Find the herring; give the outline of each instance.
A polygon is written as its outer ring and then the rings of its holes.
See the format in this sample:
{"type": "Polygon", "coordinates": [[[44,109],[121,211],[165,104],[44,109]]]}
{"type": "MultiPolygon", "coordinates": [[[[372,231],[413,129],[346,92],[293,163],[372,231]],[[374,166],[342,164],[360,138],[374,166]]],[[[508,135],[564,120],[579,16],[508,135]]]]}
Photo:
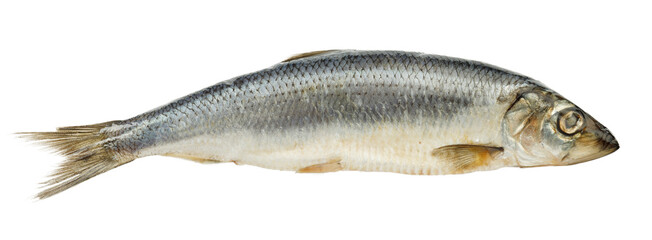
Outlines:
{"type": "Polygon", "coordinates": [[[316,173],[346,170],[394,172],[408,174],[453,174],[509,167],[528,167],[577,164],[604,156],[617,150],[619,145],[608,129],[568,100],[539,82],[523,75],[480,62],[428,54],[394,51],[327,50],[300,54],[271,67],[222,82],[130,119],[83,126],[63,127],[53,132],[31,132],[19,133],[30,139],[42,142],[66,156],[65,160],[45,184],[48,188],[38,194],[37,198],[47,198],[100,174],[139,158],[154,155],[174,156],[200,162],[229,162],[303,173],[316,173]]]}

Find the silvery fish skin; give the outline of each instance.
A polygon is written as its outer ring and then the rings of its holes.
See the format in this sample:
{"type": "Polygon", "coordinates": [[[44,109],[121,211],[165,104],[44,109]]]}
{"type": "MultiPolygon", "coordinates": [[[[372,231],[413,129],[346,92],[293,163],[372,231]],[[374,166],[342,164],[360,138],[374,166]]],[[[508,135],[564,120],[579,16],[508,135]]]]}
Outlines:
{"type": "Polygon", "coordinates": [[[55,132],[30,132],[22,134],[34,140],[42,141],[66,155],[67,159],[48,182],[49,188],[39,194],[40,198],[48,197],[104,172],[138,158],[154,155],[174,156],[202,162],[232,162],[274,169],[302,172],[326,172],[343,170],[380,171],[410,174],[454,174],[512,166],[524,167],[575,164],[604,156],[618,149],[618,143],[608,130],[589,115],[560,95],[529,77],[479,62],[428,54],[394,51],[329,50],[301,54],[271,67],[222,82],[130,119],[92,125],[60,128],[55,132]]]}

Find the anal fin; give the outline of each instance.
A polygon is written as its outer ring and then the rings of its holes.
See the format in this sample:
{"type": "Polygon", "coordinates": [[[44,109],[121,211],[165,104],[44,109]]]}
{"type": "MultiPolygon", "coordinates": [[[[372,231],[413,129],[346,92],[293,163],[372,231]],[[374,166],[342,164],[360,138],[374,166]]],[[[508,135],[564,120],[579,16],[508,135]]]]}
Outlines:
{"type": "Polygon", "coordinates": [[[478,145],[447,145],[433,150],[432,155],[442,161],[448,162],[451,167],[451,173],[463,173],[470,172],[482,167],[489,165],[496,156],[503,152],[503,148],[499,147],[495,147],[478,145]]]}
{"type": "Polygon", "coordinates": [[[317,173],[334,172],[342,170],[343,168],[340,162],[342,160],[338,159],[334,159],[326,163],[317,164],[305,167],[298,170],[297,169],[297,173],[317,173]]]}
{"type": "Polygon", "coordinates": [[[204,164],[211,163],[218,163],[223,162],[218,160],[213,159],[205,158],[189,155],[182,154],[176,153],[169,153],[163,155],[166,156],[180,158],[189,160],[204,164]]]}

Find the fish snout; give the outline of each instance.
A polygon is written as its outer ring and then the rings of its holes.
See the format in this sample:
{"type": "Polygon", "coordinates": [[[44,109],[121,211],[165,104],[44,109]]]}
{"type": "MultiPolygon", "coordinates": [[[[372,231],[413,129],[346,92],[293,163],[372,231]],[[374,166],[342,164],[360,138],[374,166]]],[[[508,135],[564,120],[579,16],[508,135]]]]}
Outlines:
{"type": "Polygon", "coordinates": [[[619,149],[619,144],[616,139],[610,131],[591,116],[587,116],[587,125],[580,137],[576,139],[574,147],[569,152],[562,162],[567,165],[570,165],[584,162],[596,159],[612,153],[619,149]]]}

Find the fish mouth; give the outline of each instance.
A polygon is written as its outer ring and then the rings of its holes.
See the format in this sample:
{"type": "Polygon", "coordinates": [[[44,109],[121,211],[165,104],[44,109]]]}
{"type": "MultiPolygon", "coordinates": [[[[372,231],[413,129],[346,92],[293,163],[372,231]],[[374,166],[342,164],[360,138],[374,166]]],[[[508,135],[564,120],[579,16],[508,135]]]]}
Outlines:
{"type": "Polygon", "coordinates": [[[567,165],[572,165],[589,161],[599,158],[603,157],[612,153],[619,149],[619,146],[617,142],[614,144],[609,146],[602,149],[598,151],[581,157],[573,158],[569,158],[567,157],[562,161],[567,163],[567,165]]]}
{"type": "Polygon", "coordinates": [[[575,145],[571,151],[563,158],[562,162],[566,165],[571,165],[586,162],[592,160],[611,154],[620,148],[619,144],[615,138],[608,129],[593,118],[588,115],[587,120],[589,121],[586,128],[582,133],[580,137],[575,141],[575,145]]]}

